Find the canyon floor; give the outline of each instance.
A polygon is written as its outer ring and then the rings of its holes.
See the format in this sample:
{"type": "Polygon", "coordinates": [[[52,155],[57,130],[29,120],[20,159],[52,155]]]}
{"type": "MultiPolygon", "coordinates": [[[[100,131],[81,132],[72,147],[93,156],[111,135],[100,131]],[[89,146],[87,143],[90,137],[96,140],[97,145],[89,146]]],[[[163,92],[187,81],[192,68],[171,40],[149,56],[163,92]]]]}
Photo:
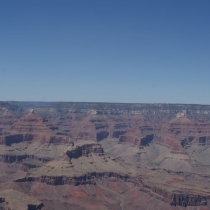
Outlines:
{"type": "Polygon", "coordinates": [[[33,102],[0,102],[0,209],[9,210],[34,210],[38,209],[47,210],[65,209],[86,210],[138,210],[209,210],[210,208],[210,105],[154,104],[89,103],[33,102]]]}

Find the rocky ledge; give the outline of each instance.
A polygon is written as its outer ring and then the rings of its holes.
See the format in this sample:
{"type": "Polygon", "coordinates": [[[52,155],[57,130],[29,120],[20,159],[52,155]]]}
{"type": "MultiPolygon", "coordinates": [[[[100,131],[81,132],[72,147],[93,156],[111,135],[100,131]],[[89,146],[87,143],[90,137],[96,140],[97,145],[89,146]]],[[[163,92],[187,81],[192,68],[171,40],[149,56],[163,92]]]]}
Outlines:
{"type": "Polygon", "coordinates": [[[11,128],[5,132],[2,132],[0,136],[0,144],[7,145],[5,146],[10,146],[13,144],[15,144],[23,142],[28,142],[28,143],[36,141],[43,143],[63,144],[67,144],[69,142],[69,138],[66,134],[59,131],[58,127],[54,126],[48,122],[49,121],[44,118],[40,117],[32,113],[29,114],[24,116],[11,126],[11,128]]]}
{"type": "Polygon", "coordinates": [[[83,156],[87,156],[91,154],[92,153],[94,153],[98,155],[103,155],[104,152],[102,147],[99,144],[95,143],[87,143],[85,144],[77,145],[73,147],[73,149],[66,152],[67,156],[71,159],[74,158],[78,158],[83,156]]]}
{"type": "Polygon", "coordinates": [[[148,192],[151,196],[155,196],[155,197],[160,199],[168,203],[172,206],[181,206],[185,207],[190,206],[207,206],[207,201],[210,197],[209,195],[203,195],[187,193],[188,192],[169,191],[159,187],[144,185],[143,183],[143,188],[140,189],[143,191],[144,191],[148,192]]]}
{"type": "Polygon", "coordinates": [[[64,176],[48,176],[34,177],[30,177],[32,176],[21,178],[14,181],[17,182],[40,182],[45,183],[49,185],[66,185],[66,184],[70,185],[74,185],[74,186],[90,184],[95,185],[96,183],[96,179],[101,179],[103,178],[115,180],[119,179],[125,181],[130,181],[133,179],[128,175],[124,174],[120,174],[111,172],[105,172],[101,173],[97,172],[90,172],[92,173],[82,174],[84,175],[70,177],[64,176]]]}
{"type": "Polygon", "coordinates": [[[18,191],[9,189],[10,190],[6,190],[0,191],[0,209],[5,210],[39,210],[43,209],[44,206],[42,202],[41,202],[35,198],[27,195],[18,191]]]}

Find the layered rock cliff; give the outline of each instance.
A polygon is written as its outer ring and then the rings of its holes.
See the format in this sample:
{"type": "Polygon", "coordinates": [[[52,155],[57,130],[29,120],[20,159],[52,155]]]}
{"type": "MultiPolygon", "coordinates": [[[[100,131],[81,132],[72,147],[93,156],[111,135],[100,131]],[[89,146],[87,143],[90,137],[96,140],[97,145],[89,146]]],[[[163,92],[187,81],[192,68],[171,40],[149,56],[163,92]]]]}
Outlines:
{"type": "MultiPolygon", "coordinates": [[[[0,179],[0,189],[15,189],[24,193],[42,200],[47,209],[70,209],[135,209],[182,210],[186,208],[190,210],[197,209],[201,210],[208,209],[210,197],[209,193],[210,163],[209,157],[210,145],[210,106],[192,105],[150,104],[121,104],[99,103],[51,103],[14,102],[10,103],[1,103],[0,110],[1,115],[0,122],[1,127],[0,136],[0,162],[1,166],[0,179]],[[5,119],[14,114],[14,117],[5,123],[5,119]],[[15,107],[9,110],[8,106],[15,107]]],[[[5,197],[1,197],[0,202],[5,204],[5,197]]],[[[31,208],[38,208],[41,203],[30,207],[31,208]]]]}

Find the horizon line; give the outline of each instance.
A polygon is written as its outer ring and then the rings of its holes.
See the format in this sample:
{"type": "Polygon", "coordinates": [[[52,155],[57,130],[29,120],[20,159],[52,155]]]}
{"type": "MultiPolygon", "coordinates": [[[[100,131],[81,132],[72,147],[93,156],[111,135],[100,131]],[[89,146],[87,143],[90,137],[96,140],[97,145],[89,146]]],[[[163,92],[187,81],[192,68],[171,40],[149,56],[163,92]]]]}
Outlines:
{"type": "Polygon", "coordinates": [[[161,102],[163,103],[159,102],[150,103],[144,102],[96,102],[92,101],[94,102],[80,101],[35,101],[37,100],[31,101],[21,101],[13,100],[15,101],[11,100],[12,101],[8,100],[9,101],[0,101],[1,102],[9,102],[7,103],[11,102],[14,103],[12,102],[32,103],[30,102],[35,103],[87,103],[92,104],[90,103],[107,104],[131,104],[129,105],[134,104],[155,105],[193,105],[206,106],[210,106],[210,104],[203,104],[191,103],[193,104],[189,103],[171,103],[161,102]]]}

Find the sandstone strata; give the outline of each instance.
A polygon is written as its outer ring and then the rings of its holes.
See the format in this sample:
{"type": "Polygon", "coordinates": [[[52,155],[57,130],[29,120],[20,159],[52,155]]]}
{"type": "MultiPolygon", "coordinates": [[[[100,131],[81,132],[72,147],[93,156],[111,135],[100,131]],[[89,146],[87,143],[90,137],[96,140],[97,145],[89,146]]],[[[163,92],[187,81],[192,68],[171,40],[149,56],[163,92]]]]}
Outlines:
{"type": "MultiPolygon", "coordinates": [[[[26,203],[26,207],[31,204],[30,208],[63,209],[130,209],[187,210],[209,210],[210,190],[209,180],[210,176],[210,162],[209,158],[210,144],[210,107],[197,105],[143,104],[76,103],[14,103],[0,103],[0,123],[1,127],[0,136],[0,190],[14,190],[27,194],[36,199],[37,203],[26,203]]],[[[8,208],[7,202],[11,203],[12,197],[8,198],[1,196],[2,207],[8,208]]],[[[12,191],[8,193],[13,195],[12,191]]]]}

